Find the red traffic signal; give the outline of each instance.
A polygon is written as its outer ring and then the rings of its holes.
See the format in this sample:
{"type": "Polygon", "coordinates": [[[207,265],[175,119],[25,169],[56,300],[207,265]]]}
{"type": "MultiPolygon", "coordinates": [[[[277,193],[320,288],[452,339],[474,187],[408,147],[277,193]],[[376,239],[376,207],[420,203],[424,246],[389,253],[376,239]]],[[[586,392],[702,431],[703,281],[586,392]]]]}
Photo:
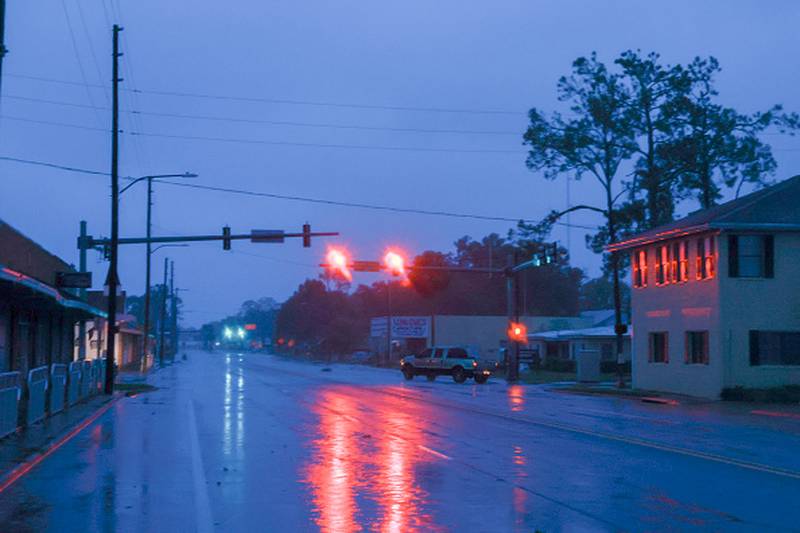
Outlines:
{"type": "Polygon", "coordinates": [[[524,344],[528,344],[527,332],[527,328],[525,324],[515,322],[511,322],[507,332],[509,340],[514,342],[518,342],[524,344]]]}
{"type": "Polygon", "coordinates": [[[352,274],[350,270],[350,259],[345,250],[338,248],[330,248],[326,255],[326,266],[331,274],[335,276],[340,276],[348,281],[352,281],[352,274]]]}
{"type": "Polygon", "coordinates": [[[388,250],[384,256],[384,266],[388,272],[394,276],[406,276],[405,258],[399,253],[393,250],[388,250]]]}

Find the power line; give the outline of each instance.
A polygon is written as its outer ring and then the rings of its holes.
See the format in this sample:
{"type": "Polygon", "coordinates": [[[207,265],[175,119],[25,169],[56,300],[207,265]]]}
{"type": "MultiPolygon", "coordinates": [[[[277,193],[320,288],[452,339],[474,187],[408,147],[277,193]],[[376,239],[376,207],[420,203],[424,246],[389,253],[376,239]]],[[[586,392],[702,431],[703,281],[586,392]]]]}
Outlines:
{"type": "MultiPolygon", "coordinates": [[[[129,113],[140,115],[169,118],[202,120],[254,124],[266,124],[270,125],[359,130],[401,132],[436,134],[502,135],[513,136],[521,136],[520,132],[489,130],[434,129],[422,128],[411,128],[380,126],[370,126],[347,124],[321,123],[256,119],[222,116],[156,112],[137,110],[123,110],[129,113]]],[[[42,103],[62,106],[82,108],[92,108],[84,104],[16,95],[3,95],[3,98],[38,103],[42,103]]]]}
{"type": "MultiPolygon", "coordinates": [[[[520,116],[525,114],[524,112],[505,110],[494,110],[476,109],[385,105],[322,101],[253,97],[162,90],[124,89],[128,91],[161,96],[184,97],[217,100],[223,100],[275,104],[364,109],[398,111],[490,115],[507,115],[520,116]]],[[[15,74],[7,74],[8,76],[23,79],[70,85],[81,85],[78,82],[38,76],[15,74]]]]}
{"type": "Polygon", "coordinates": [[[92,98],[90,87],[84,70],[72,25],[67,6],[65,0],[61,0],[63,11],[70,35],[73,49],[82,79],[82,83],[75,82],[75,85],[82,85],[85,89],[88,100],[95,112],[95,116],[99,124],[101,124],[102,120],[92,98]]]}
{"type": "MultiPolygon", "coordinates": [[[[161,179],[159,183],[182,187],[256,197],[263,197],[282,200],[355,208],[401,213],[467,219],[516,223],[520,221],[527,222],[537,222],[530,219],[490,216],[442,211],[425,210],[372,204],[339,201],[316,198],[253,191],[196,184],[173,182],[161,179]]],[[[0,160],[43,166],[73,172],[107,176],[107,172],[96,171],[25,159],[4,156],[0,156],[0,160]]],[[[574,224],[568,224],[557,221],[557,225],[589,230],[596,230],[596,227],[574,224]]],[[[134,179],[129,176],[122,179],[134,179]]]]}
{"type": "MultiPolygon", "coordinates": [[[[475,149],[416,147],[377,145],[318,143],[287,141],[272,141],[255,139],[205,136],[181,135],[150,132],[122,131],[126,135],[136,137],[148,137],[198,141],[223,142],[227,143],[276,146],[291,146],[311,148],[319,148],[405,152],[454,153],[479,154],[520,154],[520,150],[498,149],[475,149]]],[[[95,131],[109,132],[102,128],[96,128],[68,123],[24,118],[3,114],[2,118],[9,120],[95,131]]]]}
{"type": "Polygon", "coordinates": [[[25,159],[5,156],[0,156],[0,160],[20,163],[46,167],[72,172],[95,175],[107,176],[111,175],[107,172],[90,170],[51,163],[25,159]]]}

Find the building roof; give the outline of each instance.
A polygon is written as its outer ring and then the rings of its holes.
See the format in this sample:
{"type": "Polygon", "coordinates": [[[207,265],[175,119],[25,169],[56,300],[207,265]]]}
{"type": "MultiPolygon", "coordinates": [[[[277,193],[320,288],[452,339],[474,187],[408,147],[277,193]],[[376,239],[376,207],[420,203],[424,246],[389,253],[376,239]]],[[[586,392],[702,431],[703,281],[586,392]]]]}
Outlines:
{"type": "Polygon", "coordinates": [[[76,272],[73,267],[38,244],[7,223],[0,219],[0,263],[13,270],[51,286],[56,287],[56,277],[58,272],[76,272]]]}
{"type": "MultiPolygon", "coordinates": [[[[602,326],[589,328],[570,330],[559,330],[531,333],[527,336],[529,340],[540,341],[562,341],[575,340],[608,339],[616,338],[615,330],[613,326],[602,326]]],[[[629,333],[623,336],[629,338],[629,333]]]]}
{"type": "Polygon", "coordinates": [[[757,191],[737,199],[706,209],[694,212],[683,218],[641,233],[623,241],[619,241],[608,246],[609,251],[623,250],[664,240],[712,230],[739,230],[800,231],[800,174],[770,187],[757,191]]]}

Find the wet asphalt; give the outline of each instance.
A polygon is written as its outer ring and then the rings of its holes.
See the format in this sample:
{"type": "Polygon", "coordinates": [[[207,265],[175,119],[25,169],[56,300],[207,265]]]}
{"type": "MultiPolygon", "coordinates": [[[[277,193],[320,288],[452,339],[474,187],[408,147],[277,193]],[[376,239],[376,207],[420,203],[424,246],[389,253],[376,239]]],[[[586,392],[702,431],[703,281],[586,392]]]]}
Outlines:
{"type": "Polygon", "coordinates": [[[755,415],[751,406],[708,402],[658,406],[626,398],[565,394],[545,387],[509,385],[495,378],[485,385],[455,384],[449,379],[404,381],[399,371],[347,365],[320,365],[261,354],[189,351],[188,360],[160,370],[149,378],[158,390],[124,398],[0,495],[0,531],[394,531],[800,531],[800,418],[755,415]]]}

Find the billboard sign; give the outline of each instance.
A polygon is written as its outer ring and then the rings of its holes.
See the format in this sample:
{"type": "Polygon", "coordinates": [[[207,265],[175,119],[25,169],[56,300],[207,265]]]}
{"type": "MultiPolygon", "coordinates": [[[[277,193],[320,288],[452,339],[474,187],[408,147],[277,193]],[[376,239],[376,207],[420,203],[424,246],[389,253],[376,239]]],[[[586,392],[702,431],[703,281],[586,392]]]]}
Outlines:
{"type": "MultiPolygon", "coordinates": [[[[408,316],[392,317],[392,338],[396,339],[407,338],[428,338],[430,335],[430,316],[424,316],[412,317],[408,316]]],[[[387,317],[378,317],[372,318],[370,326],[370,337],[386,337],[387,331],[387,317]]]]}

